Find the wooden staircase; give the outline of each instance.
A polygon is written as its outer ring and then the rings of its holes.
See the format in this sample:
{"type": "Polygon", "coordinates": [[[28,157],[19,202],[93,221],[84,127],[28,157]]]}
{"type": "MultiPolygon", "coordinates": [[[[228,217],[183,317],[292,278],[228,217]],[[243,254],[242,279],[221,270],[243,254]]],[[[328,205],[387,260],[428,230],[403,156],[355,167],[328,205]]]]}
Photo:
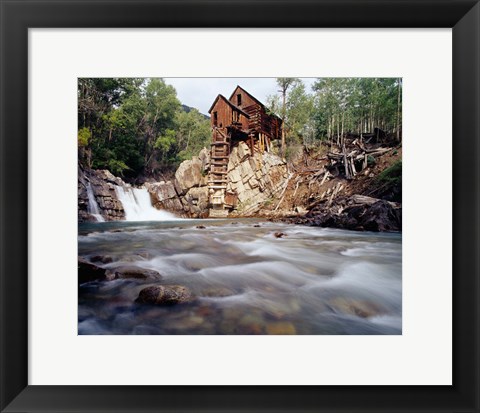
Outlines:
{"type": "Polygon", "coordinates": [[[227,185],[227,175],[228,163],[230,152],[230,135],[215,127],[213,131],[213,139],[211,145],[211,153],[210,170],[208,178],[208,185],[210,196],[210,200],[211,208],[209,214],[210,217],[226,217],[229,211],[224,208],[225,192],[227,185]]]}

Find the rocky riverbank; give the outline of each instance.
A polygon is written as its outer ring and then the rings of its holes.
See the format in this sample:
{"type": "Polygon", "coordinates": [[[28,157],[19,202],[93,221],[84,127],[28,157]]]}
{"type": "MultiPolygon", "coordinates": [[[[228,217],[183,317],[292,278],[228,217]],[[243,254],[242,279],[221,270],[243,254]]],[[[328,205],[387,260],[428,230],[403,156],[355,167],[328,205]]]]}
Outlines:
{"type": "Polygon", "coordinates": [[[359,195],[354,195],[349,197],[341,197],[332,202],[325,200],[314,207],[303,216],[290,218],[285,221],[289,222],[307,225],[361,231],[373,231],[377,232],[390,231],[402,231],[402,209],[401,204],[359,195]]]}
{"type": "MultiPolygon", "coordinates": [[[[301,224],[361,231],[401,231],[402,223],[401,194],[401,148],[387,148],[373,149],[378,155],[361,165],[365,169],[346,180],[337,164],[327,157],[311,155],[307,158],[288,165],[285,160],[269,152],[251,154],[247,145],[241,142],[232,148],[228,164],[226,193],[234,195],[234,206],[228,213],[228,217],[263,217],[301,224]],[[372,192],[381,196],[371,197],[372,192]]],[[[144,183],[142,187],[156,209],[170,212],[178,217],[195,218],[207,218],[211,207],[209,201],[208,173],[210,169],[210,152],[204,148],[199,155],[181,163],[171,180],[144,183]]],[[[113,221],[126,219],[126,214],[118,193],[118,187],[123,187],[122,193],[134,190],[129,184],[105,170],[93,171],[79,168],[78,189],[78,222],[98,220],[113,221]]],[[[136,200],[132,192],[131,199],[136,200]]]]}

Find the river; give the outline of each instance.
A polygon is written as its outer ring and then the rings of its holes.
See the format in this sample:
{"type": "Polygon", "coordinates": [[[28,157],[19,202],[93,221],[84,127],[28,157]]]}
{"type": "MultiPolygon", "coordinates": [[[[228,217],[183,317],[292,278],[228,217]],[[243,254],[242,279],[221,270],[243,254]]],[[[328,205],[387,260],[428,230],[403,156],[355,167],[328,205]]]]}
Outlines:
{"type": "Polygon", "coordinates": [[[78,307],[78,334],[196,334],[313,334],[333,335],[402,334],[402,234],[358,232],[249,220],[229,220],[188,220],[145,222],[100,222],[79,224],[78,255],[89,260],[94,256],[108,256],[112,261],[101,266],[108,268],[128,265],[158,271],[163,277],[159,284],[177,284],[187,286],[197,298],[191,303],[168,306],[156,306],[134,303],[140,290],[156,282],[133,279],[122,279],[84,283],[79,286],[78,307]]]}

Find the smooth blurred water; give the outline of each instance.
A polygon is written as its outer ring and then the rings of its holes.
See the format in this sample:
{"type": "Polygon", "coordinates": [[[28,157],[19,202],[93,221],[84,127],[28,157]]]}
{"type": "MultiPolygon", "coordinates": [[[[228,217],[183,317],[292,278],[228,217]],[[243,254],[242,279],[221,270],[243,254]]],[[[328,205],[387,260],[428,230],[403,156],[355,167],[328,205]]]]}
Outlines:
{"type": "Polygon", "coordinates": [[[125,212],[125,221],[166,221],[180,219],[173,214],[163,210],[156,209],[152,204],[149,192],[146,188],[140,188],[116,186],[115,188],[117,196],[120,201],[121,202],[125,212]]]}
{"type": "Polygon", "coordinates": [[[192,303],[166,307],[135,304],[135,300],[140,290],[156,283],[139,280],[119,280],[87,283],[79,286],[79,334],[362,334],[402,334],[402,260],[402,234],[384,233],[366,233],[246,220],[185,220],[157,222],[115,222],[80,224],[79,229],[79,256],[89,259],[98,255],[111,257],[113,262],[101,265],[107,269],[125,265],[155,270],[164,276],[160,284],[178,284],[187,286],[198,299],[192,303]],[[274,234],[279,232],[286,234],[278,239],[274,234]]]}

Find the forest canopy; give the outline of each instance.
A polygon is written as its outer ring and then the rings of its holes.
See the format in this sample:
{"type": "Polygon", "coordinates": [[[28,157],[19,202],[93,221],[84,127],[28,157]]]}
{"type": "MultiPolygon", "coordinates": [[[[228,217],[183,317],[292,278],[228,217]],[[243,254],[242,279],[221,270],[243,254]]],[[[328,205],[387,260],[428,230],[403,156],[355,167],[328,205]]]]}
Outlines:
{"type": "Polygon", "coordinates": [[[114,174],[122,176],[136,176],[140,175],[153,176],[166,171],[175,169],[180,162],[197,154],[205,146],[209,146],[211,132],[209,119],[195,109],[182,106],[176,95],[175,89],[158,78],[149,79],[137,78],[83,78],[78,80],[78,142],[80,161],[90,168],[99,169],[108,169],[114,174]]]}
{"type": "MultiPolygon", "coordinates": [[[[196,155],[204,147],[210,147],[211,131],[209,118],[195,109],[181,104],[173,87],[160,78],[79,78],[78,83],[78,145],[80,162],[87,167],[97,169],[108,169],[115,175],[133,178],[143,175],[157,177],[162,174],[174,171],[182,161],[196,155]]],[[[279,93],[269,96],[266,103],[269,109],[284,120],[281,152],[289,158],[288,148],[317,145],[321,143],[340,143],[343,136],[349,133],[359,134],[373,132],[377,127],[401,140],[402,82],[400,78],[317,78],[309,92],[303,81],[297,78],[276,78],[279,93]]]]}

